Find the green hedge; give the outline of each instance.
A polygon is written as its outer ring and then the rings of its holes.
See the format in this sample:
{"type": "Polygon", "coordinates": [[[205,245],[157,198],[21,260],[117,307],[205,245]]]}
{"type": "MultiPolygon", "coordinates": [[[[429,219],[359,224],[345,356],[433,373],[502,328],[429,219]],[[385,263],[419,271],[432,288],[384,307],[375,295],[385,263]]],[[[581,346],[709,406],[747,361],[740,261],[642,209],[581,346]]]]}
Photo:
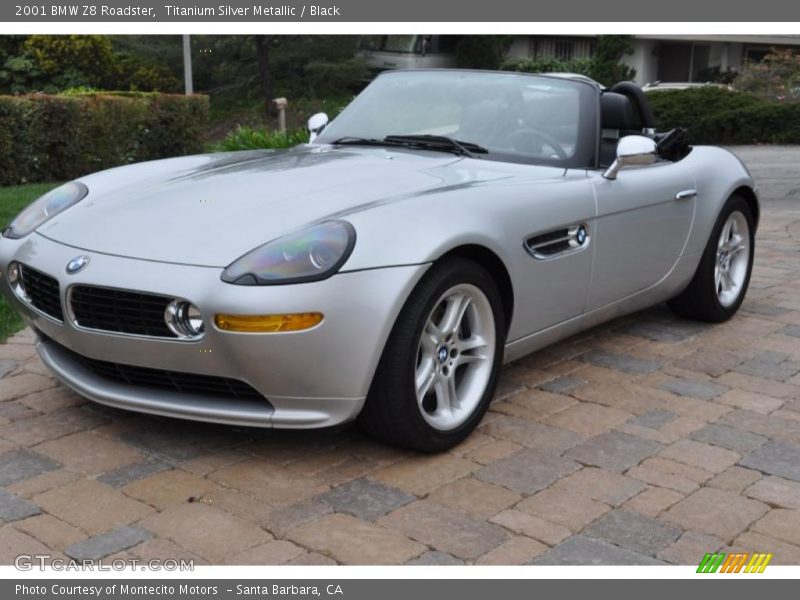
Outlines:
{"type": "Polygon", "coordinates": [[[800,102],[781,102],[763,99],[752,95],[711,86],[702,88],[653,92],[648,94],[656,118],[658,130],[664,131],[676,127],[688,127],[691,144],[744,144],[763,143],[800,144],[800,102]]]}
{"type": "Polygon", "coordinates": [[[98,170],[140,161],[201,152],[208,121],[208,98],[200,95],[190,96],[150,93],[78,93],[61,95],[0,96],[0,186],[31,182],[68,180],[98,170]]]}

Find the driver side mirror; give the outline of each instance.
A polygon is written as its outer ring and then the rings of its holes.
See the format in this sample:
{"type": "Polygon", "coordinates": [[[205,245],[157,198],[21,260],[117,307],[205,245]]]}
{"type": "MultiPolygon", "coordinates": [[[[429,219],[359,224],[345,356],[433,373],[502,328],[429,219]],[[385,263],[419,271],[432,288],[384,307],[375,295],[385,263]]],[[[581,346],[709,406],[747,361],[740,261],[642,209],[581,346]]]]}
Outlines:
{"type": "Polygon", "coordinates": [[[307,126],[309,134],[309,143],[313,143],[319,135],[329,123],[329,116],[325,113],[316,113],[308,119],[307,126]]]}
{"type": "Polygon", "coordinates": [[[623,167],[641,165],[648,165],[654,163],[657,158],[657,149],[655,141],[648,137],[637,135],[632,135],[621,138],[617,144],[616,153],[616,158],[612,164],[604,171],[603,177],[609,180],[615,180],[619,172],[623,167]]]}

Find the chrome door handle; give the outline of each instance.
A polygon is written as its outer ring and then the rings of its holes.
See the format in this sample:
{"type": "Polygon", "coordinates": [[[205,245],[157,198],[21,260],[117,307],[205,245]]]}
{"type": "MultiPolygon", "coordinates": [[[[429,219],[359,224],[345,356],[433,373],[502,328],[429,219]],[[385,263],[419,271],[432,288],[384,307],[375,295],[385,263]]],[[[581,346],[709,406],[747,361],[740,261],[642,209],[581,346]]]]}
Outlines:
{"type": "Polygon", "coordinates": [[[697,189],[688,189],[678,192],[675,197],[676,200],[683,200],[698,196],[697,195],[697,189]]]}

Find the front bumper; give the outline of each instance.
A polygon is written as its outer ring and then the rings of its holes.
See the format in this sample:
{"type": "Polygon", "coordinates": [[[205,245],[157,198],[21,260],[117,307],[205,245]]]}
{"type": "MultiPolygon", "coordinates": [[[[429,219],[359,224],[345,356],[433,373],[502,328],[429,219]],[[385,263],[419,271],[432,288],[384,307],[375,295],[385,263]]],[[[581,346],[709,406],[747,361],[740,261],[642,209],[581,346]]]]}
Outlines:
{"type": "Polygon", "coordinates": [[[408,294],[425,271],[428,265],[403,266],[339,274],[321,282],[282,286],[236,286],[220,282],[221,269],[139,260],[91,252],[60,244],[35,233],[22,240],[0,239],[0,271],[4,274],[12,259],[54,277],[59,283],[62,306],[67,307],[67,291],[72,284],[93,285],[160,294],[189,300],[199,308],[207,325],[204,337],[197,341],[141,337],[77,328],[65,314],[64,323],[48,317],[17,298],[3,277],[0,281],[0,291],[41,336],[36,346],[43,361],[59,379],[79,393],[99,403],[153,414],[237,425],[294,428],[325,427],[353,420],[361,409],[386,340],[408,294]],[[110,380],[87,369],[72,353],[98,360],[134,366],[234,379],[247,383],[264,397],[264,402],[158,390],[110,380]],[[271,314],[321,311],[325,320],[311,330],[284,333],[254,334],[223,332],[213,326],[213,314],[271,314]],[[92,260],[82,272],[68,276],[64,266],[79,254],[88,254],[92,260]]]}

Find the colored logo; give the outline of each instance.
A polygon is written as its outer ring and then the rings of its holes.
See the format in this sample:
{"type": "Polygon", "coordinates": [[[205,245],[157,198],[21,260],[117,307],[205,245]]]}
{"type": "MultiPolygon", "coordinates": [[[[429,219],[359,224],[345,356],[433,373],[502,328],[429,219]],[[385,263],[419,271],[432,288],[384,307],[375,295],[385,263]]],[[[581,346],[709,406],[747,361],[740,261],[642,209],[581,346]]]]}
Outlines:
{"type": "Polygon", "coordinates": [[[763,573],[774,555],[770,553],[732,553],[728,554],[720,552],[716,553],[706,553],[699,565],[696,572],[701,573],[763,573]]]}
{"type": "Polygon", "coordinates": [[[70,260],[66,267],[67,274],[74,274],[84,269],[88,265],[90,260],[88,256],[84,255],[80,255],[70,260]]]}

